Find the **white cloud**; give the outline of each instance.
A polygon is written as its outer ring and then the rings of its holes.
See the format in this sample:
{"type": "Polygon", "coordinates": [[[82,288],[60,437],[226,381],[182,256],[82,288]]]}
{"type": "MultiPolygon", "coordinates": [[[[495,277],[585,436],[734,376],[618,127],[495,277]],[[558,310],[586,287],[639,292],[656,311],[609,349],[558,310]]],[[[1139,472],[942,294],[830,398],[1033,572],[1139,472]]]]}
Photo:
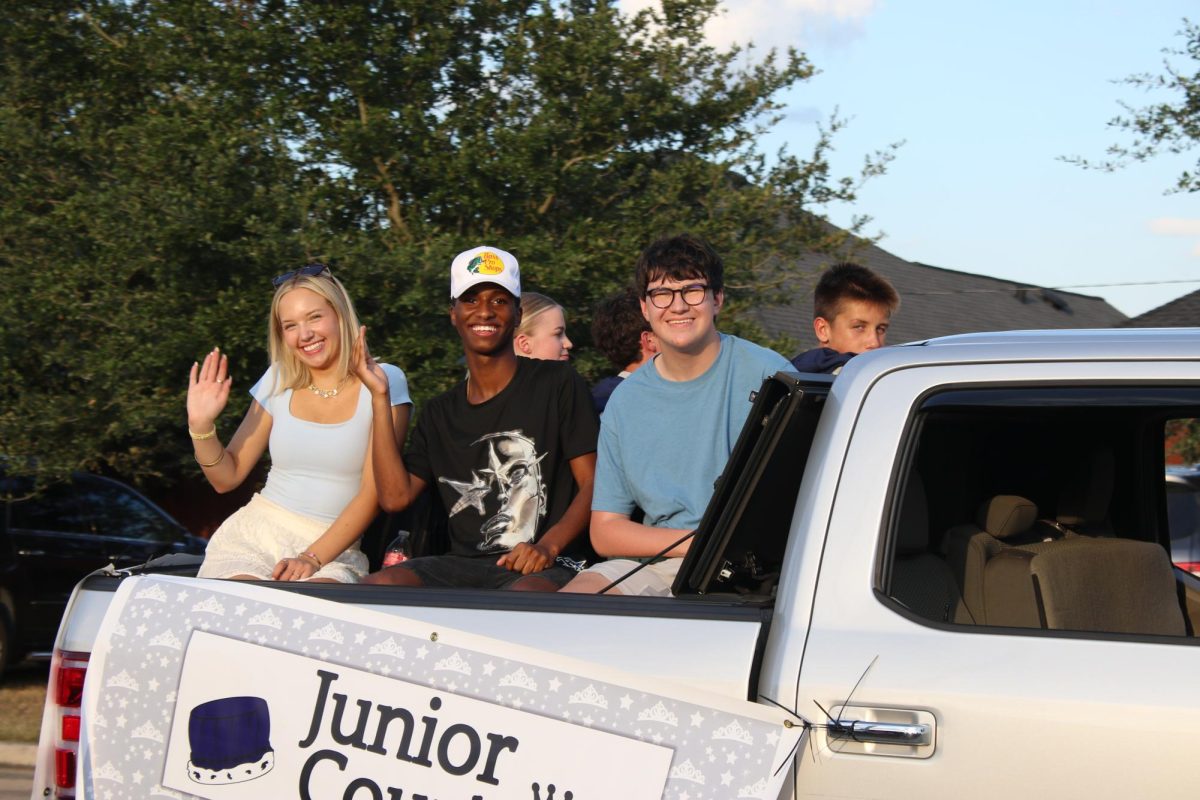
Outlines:
{"type": "MultiPolygon", "coordinates": [[[[805,51],[815,44],[834,46],[841,45],[862,35],[866,19],[879,7],[881,0],[725,0],[717,14],[706,26],[706,35],[711,44],[723,49],[733,44],[746,44],[753,42],[758,52],[764,52],[772,48],[782,50],[791,45],[805,51]]],[[[628,14],[655,4],[657,0],[620,0],[620,8],[628,14]]]]}
{"type": "Polygon", "coordinates": [[[812,106],[800,105],[789,107],[784,117],[789,123],[810,125],[822,121],[826,119],[819,108],[812,106]]]}
{"type": "Polygon", "coordinates": [[[1200,237],[1200,219],[1193,219],[1166,217],[1151,220],[1148,225],[1151,232],[1156,235],[1165,236],[1175,236],[1200,237]]]}
{"type": "Polygon", "coordinates": [[[621,10],[627,14],[632,14],[642,9],[658,5],[658,0],[621,0],[618,4],[621,10]]]}

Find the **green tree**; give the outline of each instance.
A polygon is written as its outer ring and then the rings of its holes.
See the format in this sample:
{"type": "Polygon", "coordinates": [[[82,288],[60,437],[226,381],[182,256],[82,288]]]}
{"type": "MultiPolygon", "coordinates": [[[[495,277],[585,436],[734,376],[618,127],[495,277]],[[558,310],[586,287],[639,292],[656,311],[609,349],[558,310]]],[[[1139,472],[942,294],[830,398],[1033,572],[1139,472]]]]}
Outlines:
{"type": "Polygon", "coordinates": [[[52,477],[74,468],[103,468],[135,477],[171,476],[178,471],[180,405],[188,362],[214,342],[250,356],[261,352],[263,304],[255,273],[294,256],[303,214],[288,188],[301,181],[278,130],[255,124],[244,98],[201,88],[202,77],[180,82],[184,57],[160,46],[150,25],[138,30],[133,8],[120,3],[79,11],[74,3],[10,4],[3,11],[4,67],[0,108],[0,190],[6,199],[0,212],[0,259],[5,275],[0,371],[3,376],[0,440],[7,457],[35,457],[38,470],[52,477]]]}
{"type": "Polygon", "coordinates": [[[1179,457],[1184,464],[1200,464],[1200,420],[1192,418],[1171,420],[1166,423],[1165,438],[1168,456],[1174,455],[1179,457]]]}
{"type": "MultiPolygon", "coordinates": [[[[217,343],[231,356],[238,402],[220,423],[226,436],[245,406],[245,390],[265,366],[265,325],[271,275],[309,259],[328,259],[355,297],[376,354],[405,368],[418,403],[461,377],[460,348],[447,323],[449,259],[461,249],[487,241],[517,254],[526,282],[566,305],[573,338],[584,341],[593,302],[628,281],[637,252],[657,235],[687,229],[708,237],[726,257],[731,298],[723,326],[755,333],[738,311],[764,299],[790,266],[789,254],[838,246],[844,237],[816,213],[826,203],[852,201],[861,180],[881,172],[891,151],[875,153],[860,176],[834,177],[825,158],[839,124],[835,119],[804,158],[783,151],[768,162],[755,143],[779,111],[776,96],[814,73],[803,54],[714,50],[701,36],[716,0],[671,0],[631,16],[602,1],[386,0],[337,4],[305,0],[41,0],[4,6],[0,18],[0,257],[7,291],[0,299],[0,440],[4,454],[54,476],[81,466],[166,484],[196,473],[183,430],[184,377],[191,362],[217,343]]],[[[600,368],[586,353],[578,363],[585,374],[600,368]]]]}
{"type": "MultiPolygon", "coordinates": [[[[1166,153],[1179,155],[1188,152],[1200,144],[1200,26],[1183,19],[1183,29],[1176,34],[1186,40],[1182,49],[1167,48],[1163,52],[1168,56],[1182,56],[1190,60],[1178,68],[1165,58],[1161,75],[1143,73],[1127,77],[1121,82],[1147,92],[1170,92],[1173,99],[1138,107],[1122,102],[1125,113],[1110,120],[1109,125],[1134,137],[1130,144],[1117,144],[1108,148],[1109,160],[1094,162],[1076,156],[1067,160],[1085,167],[1110,171],[1166,153]]],[[[1180,173],[1172,192],[1200,192],[1200,159],[1195,168],[1180,173]]]]}

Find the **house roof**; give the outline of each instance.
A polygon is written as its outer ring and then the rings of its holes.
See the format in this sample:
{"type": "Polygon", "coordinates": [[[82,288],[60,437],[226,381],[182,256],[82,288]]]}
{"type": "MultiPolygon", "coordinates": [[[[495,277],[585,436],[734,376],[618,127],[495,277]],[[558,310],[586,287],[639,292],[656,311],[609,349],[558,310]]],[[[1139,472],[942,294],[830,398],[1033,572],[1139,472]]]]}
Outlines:
{"type": "Polygon", "coordinates": [[[901,297],[901,304],[892,319],[887,343],[895,344],[960,333],[1030,329],[1111,328],[1126,321],[1126,316],[1102,298],[911,262],[861,240],[854,240],[852,248],[839,256],[808,254],[796,259],[784,290],[793,298],[790,304],[762,307],[750,313],[772,336],[787,335],[800,342],[800,351],[817,346],[812,327],[813,308],[812,293],[822,270],[836,261],[849,260],[872,269],[889,280],[901,297]]]}
{"type": "Polygon", "coordinates": [[[1200,290],[1197,290],[1128,320],[1124,324],[1131,327],[1200,327],[1200,290]]]}

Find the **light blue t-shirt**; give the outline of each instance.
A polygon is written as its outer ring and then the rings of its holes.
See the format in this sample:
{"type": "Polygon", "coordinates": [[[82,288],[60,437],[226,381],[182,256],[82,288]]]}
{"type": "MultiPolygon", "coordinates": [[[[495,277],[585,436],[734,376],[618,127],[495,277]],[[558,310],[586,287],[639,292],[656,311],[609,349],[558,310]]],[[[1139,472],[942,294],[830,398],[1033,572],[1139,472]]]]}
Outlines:
{"type": "Polygon", "coordinates": [[[624,381],[614,392],[602,416],[592,510],[629,514],[639,507],[645,512],[645,525],[690,530],[696,528],[713,493],[714,483],[724,467],[751,408],[750,393],[759,389],[764,378],[792,367],[782,355],[737,337],[721,334],[721,354],[702,376],[689,381],[668,381],[659,375],[655,363],[647,363],[624,381]]]}
{"type": "MultiPolygon", "coordinates": [[[[271,465],[262,496],[287,509],[312,519],[333,522],[359,490],[371,430],[372,414],[370,390],[361,385],[355,414],[346,422],[326,424],[297,419],[289,412],[293,390],[288,388],[272,395],[275,384],[275,369],[273,365],[250,390],[250,394],[273,417],[269,443],[271,465]]],[[[405,375],[400,369],[389,364],[380,364],[389,380],[391,406],[411,402],[405,375]]]]}

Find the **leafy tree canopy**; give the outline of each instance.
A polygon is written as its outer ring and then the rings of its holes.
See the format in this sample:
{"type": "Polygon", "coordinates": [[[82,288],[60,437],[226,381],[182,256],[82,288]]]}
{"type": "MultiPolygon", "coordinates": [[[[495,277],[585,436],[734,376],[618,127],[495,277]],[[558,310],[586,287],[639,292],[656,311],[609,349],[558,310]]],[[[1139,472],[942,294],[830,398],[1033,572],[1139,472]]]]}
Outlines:
{"type": "MultiPolygon", "coordinates": [[[[216,344],[231,356],[236,398],[219,424],[228,437],[248,401],[245,391],[266,366],[265,325],[273,275],[312,259],[329,261],[354,295],[377,355],[406,369],[418,403],[461,377],[460,346],[447,322],[449,260],[463,248],[490,242],[518,255],[526,283],[565,304],[573,338],[585,344],[592,304],[628,281],[637,252],[658,235],[689,229],[710,239],[727,260],[731,299],[724,327],[754,333],[738,312],[767,296],[797,251],[836,247],[841,237],[812,212],[824,203],[852,200],[861,180],[882,170],[890,150],[870,156],[861,176],[834,177],[825,159],[839,122],[822,131],[811,153],[766,159],[754,143],[779,112],[777,95],[814,74],[803,54],[713,49],[701,36],[716,0],[664,0],[661,7],[626,16],[605,0],[380,0],[346,3],[288,0],[34,0],[0,6],[0,261],[6,290],[0,297],[0,455],[52,477],[83,466],[161,485],[196,476],[183,426],[188,366],[216,344]]],[[[578,367],[593,377],[606,368],[586,352],[578,367]]]]}
{"type": "MultiPolygon", "coordinates": [[[[1145,73],[1129,76],[1122,82],[1144,91],[1168,91],[1173,99],[1140,107],[1122,103],[1126,113],[1112,119],[1108,125],[1133,136],[1132,143],[1108,147],[1109,160],[1095,162],[1077,157],[1065,159],[1081,166],[1109,171],[1124,167],[1133,162],[1145,161],[1162,153],[1183,154],[1200,145],[1200,26],[1185,19],[1183,29],[1177,33],[1186,41],[1182,49],[1166,49],[1162,75],[1145,73]],[[1182,56],[1191,60],[1178,67],[1171,63],[1169,56],[1182,56]]],[[[1200,158],[1195,169],[1182,171],[1171,191],[1180,192],[1200,192],[1200,158]]]]}
{"type": "Polygon", "coordinates": [[[1182,464],[1200,464],[1200,420],[1193,418],[1168,420],[1165,430],[1167,457],[1176,456],[1182,464]]]}

